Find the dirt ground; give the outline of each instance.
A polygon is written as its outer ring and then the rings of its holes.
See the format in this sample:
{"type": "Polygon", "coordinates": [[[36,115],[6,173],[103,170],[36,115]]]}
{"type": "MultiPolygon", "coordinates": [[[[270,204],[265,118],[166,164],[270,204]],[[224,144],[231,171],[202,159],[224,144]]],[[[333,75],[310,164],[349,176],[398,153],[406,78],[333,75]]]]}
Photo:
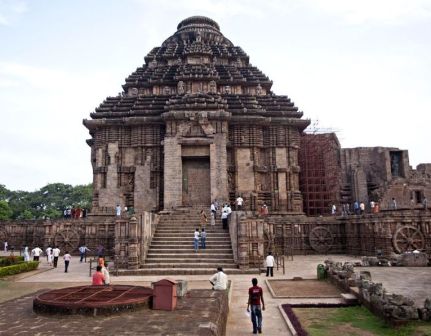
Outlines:
{"type": "Polygon", "coordinates": [[[336,298],[340,297],[341,293],[339,289],[333,285],[328,282],[324,281],[314,280],[309,279],[305,280],[267,280],[272,288],[274,293],[277,297],[296,298],[336,298]]]}

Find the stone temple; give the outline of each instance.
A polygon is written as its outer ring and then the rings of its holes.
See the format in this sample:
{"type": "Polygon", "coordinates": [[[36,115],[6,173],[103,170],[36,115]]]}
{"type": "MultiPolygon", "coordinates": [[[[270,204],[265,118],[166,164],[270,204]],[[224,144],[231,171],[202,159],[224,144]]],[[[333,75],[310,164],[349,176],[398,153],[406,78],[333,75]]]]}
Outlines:
{"type": "Polygon", "coordinates": [[[29,221],[0,221],[0,238],[15,246],[56,245],[75,254],[82,243],[94,250],[101,244],[124,274],[214,273],[214,267],[221,266],[229,272],[246,272],[262,266],[264,256],[271,250],[276,255],[323,253],[340,253],[356,255],[381,255],[389,258],[416,249],[431,255],[431,216],[427,202],[431,197],[431,164],[420,164],[415,170],[409,165],[408,150],[382,147],[341,148],[335,133],[318,134],[305,132],[309,122],[287,96],[277,95],[271,91],[272,81],[250,62],[247,54],[223,35],[217,23],[210,18],[194,16],[180,22],[175,33],[147,54],[144,65],[139,67],[126,79],[122,93],[115,97],[108,97],[83,123],[90,133],[91,161],[93,172],[93,206],[88,218],[29,221]],[[228,231],[221,228],[219,214],[215,226],[207,225],[209,250],[195,254],[192,247],[193,230],[199,223],[199,213],[202,208],[209,214],[210,201],[232,202],[240,195],[246,200],[244,208],[230,215],[228,231]],[[135,211],[116,216],[115,211],[117,204],[135,211]],[[353,205],[356,201],[364,203],[365,211],[355,213],[353,205]],[[259,210],[265,202],[270,212],[265,216],[259,215],[259,210]],[[334,204],[336,211],[330,215],[334,204]]]}
{"type": "Polygon", "coordinates": [[[205,17],[191,17],[180,22],[175,33],[145,57],[145,63],[129,76],[123,86],[124,92],[118,96],[107,98],[84,123],[93,138],[87,142],[91,147],[94,178],[94,208],[111,208],[117,204],[133,208],[137,211],[169,210],[184,206],[208,206],[212,200],[229,201],[240,195],[247,199],[248,209],[253,210],[264,201],[274,210],[286,212],[302,212],[302,198],[299,189],[299,178],[298,153],[301,133],[309,124],[287,96],[276,95],[271,91],[272,81],[256,67],[251,65],[247,54],[223,35],[217,22],[205,17]]]}

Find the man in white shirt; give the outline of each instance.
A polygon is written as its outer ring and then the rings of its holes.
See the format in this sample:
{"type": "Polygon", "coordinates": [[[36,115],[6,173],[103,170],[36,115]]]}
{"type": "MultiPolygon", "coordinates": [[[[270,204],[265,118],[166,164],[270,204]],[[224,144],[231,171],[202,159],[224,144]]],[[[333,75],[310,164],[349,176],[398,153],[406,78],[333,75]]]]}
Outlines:
{"type": "Polygon", "coordinates": [[[227,286],[227,275],[223,272],[223,268],[222,267],[218,267],[217,269],[217,273],[214,274],[209,280],[213,287],[212,289],[215,290],[226,290],[227,286]]]}
{"type": "Polygon", "coordinates": [[[237,196],[239,197],[236,200],[236,210],[242,210],[244,200],[243,199],[241,196],[237,196]]]}
{"type": "Polygon", "coordinates": [[[57,267],[58,259],[60,254],[60,250],[57,245],[52,251],[53,259],[53,265],[56,269],[57,267]]]}
{"type": "Polygon", "coordinates": [[[4,243],[4,252],[7,253],[8,249],[8,243],[6,240],[4,243]]]}
{"type": "Polygon", "coordinates": [[[105,262],[103,267],[102,268],[102,273],[104,276],[104,280],[105,278],[104,283],[106,285],[110,285],[110,276],[108,268],[108,264],[105,262]]]}
{"type": "Polygon", "coordinates": [[[269,252],[267,257],[266,258],[265,262],[266,262],[267,269],[266,276],[268,277],[270,274],[272,278],[273,277],[273,273],[274,261],[275,263],[274,257],[273,257],[271,252],[269,252]]]}
{"type": "Polygon", "coordinates": [[[41,249],[37,246],[32,250],[31,254],[32,252],[33,257],[33,261],[39,261],[39,258],[42,253],[43,253],[42,249],[41,249]]]}

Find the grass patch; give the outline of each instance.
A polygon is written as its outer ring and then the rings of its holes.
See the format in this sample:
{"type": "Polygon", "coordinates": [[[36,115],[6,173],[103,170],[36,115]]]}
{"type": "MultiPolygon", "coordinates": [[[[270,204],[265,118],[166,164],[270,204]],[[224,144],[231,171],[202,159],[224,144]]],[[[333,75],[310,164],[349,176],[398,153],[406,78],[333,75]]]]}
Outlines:
{"type": "Polygon", "coordinates": [[[337,335],[366,336],[431,336],[431,323],[419,321],[412,322],[404,326],[395,328],[387,325],[386,323],[369,312],[366,308],[359,306],[354,307],[334,308],[293,308],[294,311],[304,328],[310,336],[330,336],[337,335]]]}

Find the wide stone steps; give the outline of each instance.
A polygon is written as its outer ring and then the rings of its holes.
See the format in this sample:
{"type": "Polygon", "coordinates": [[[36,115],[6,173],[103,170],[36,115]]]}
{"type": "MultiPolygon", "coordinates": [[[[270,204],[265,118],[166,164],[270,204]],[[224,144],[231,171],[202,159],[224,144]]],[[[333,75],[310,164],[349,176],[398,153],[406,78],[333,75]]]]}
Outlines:
{"type": "Polygon", "coordinates": [[[209,208],[207,213],[208,221],[204,227],[207,233],[206,244],[206,249],[199,248],[198,252],[194,252],[193,243],[194,233],[196,228],[200,228],[200,218],[199,211],[196,209],[186,209],[168,214],[162,214],[159,221],[156,231],[152,239],[150,247],[144,264],[141,269],[133,274],[173,275],[178,274],[214,274],[217,267],[223,267],[226,273],[242,273],[238,268],[234,261],[229,231],[222,228],[221,221],[216,219],[216,225],[210,225],[209,208]]]}
{"type": "MultiPolygon", "coordinates": [[[[138,270],[120,270],[119,275],[155,275],[208,275],[208,278],[217,271],[213,267],[207,268],[201,268],[186,267],[182,268],[142,268],[138,270]]],[[[229,268],[225,267],[223,269],[226,274],[258,274],[259,270],[255,269],[243,270],[236,268],[229,268]]]]}
{"type": "MultiPolygon", "coordinates": [[[[182,249],[191,248],[194,246],[190,240],[189,241],[179,242],[162,242],[164,243],[157,242],[153,242],[150,246],[150,248],[153,248],[158,250],[161,249],[167,249],[172,250],[172,248],[182,249]]],[[[219,242],[207,241],[206,243],[207,247],[206,248],[211,250],[216,249],[222,249],[222,250],[226,249],[231,250],[231,246],[230,242],[219,242]]]]}
{"type": "Polygon", "coordinates": [[[180,268],[207,268],[212,270],[214,274],[217,267],[229,268],[234,269],[238,267],[232,262],[219,263],[209,262],[198,262],[195,260],[188,262],[173,262],[167,263],[163,262],[151,263],[147,263],[143,265],[143,268],[169,268],[173,269],[180,268]]]}
{"type": "Polygon", "coordinates": [[[189,249],[179,250],[170,250],[169,251],[163,250],[152,250],[147,256],[147,260],[152,257],[159,258],[171,258],[178,257],[179,254],[181,254],[181,258],[188,256],[190,256],[194,258],[199,257],[212,259],[223,258],[229,258],[233,259],[232,256],[231,250],[223,253],[217,250],[218,253],[214,253],[211,251],[207,251],[204,249],[199,249],[198,252],[194,252],[194,249],[189,249]],[[197,255],[198,256],[194,256],[194,254],[197,255]],[[159,252],[164,251],[166,252],[159,252]]]}

